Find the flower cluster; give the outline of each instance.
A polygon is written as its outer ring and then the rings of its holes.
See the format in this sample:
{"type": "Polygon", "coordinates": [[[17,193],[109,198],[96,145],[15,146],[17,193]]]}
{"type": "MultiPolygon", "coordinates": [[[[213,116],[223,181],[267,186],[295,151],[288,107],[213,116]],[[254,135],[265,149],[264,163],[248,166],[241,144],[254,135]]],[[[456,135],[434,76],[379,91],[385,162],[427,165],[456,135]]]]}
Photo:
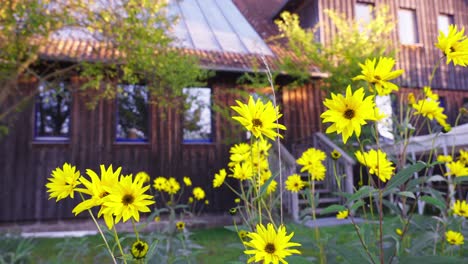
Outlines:
{"type": "Polygon", "coordinates": [[[447,35],[440,31],[438,38],[438,42],[434,45],[441,50],[446,57],[446,63],[448,64],[453,61],[453,65],[468,66],[468,39],[464,32],[464,27],[459,31],[456,25],[450,25],[449,30],[447,35]]]}
{"type": "Polygon", "coordinates": [[[454,160],[453,160],[452,156],[448,156],[440,155],[437,157],[437,161],[445,163],[447,170],[445,174],[443,175],[448,176],[452,176],[457,177],[468,176],[468,170],[467,153],[465,150],[461,149],[459,153],[458,159],[454,160]]]}

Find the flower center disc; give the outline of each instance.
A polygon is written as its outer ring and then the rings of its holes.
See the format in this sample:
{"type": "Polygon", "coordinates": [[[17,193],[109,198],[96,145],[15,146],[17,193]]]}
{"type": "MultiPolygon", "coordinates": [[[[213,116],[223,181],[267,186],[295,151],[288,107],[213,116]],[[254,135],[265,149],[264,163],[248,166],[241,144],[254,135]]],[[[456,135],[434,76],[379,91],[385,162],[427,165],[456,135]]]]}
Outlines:
{"type": "Polygon", "coordinates": [[[270,254],[273,254],[275,252],[275,248],[274,244],[270,243],[266,243],[268,244],[265,247],[265,251],[270,254]]]}
{"type": "Polygon", "coordinates": [[[127,194],[125,195],[124,195],[122,199],[122,203],[125,205],[132,204],[134,200],[134,199],[133,195],[127,194]]]}
{"type": "Polygon", "coordinates": [[[253,119],[252,122],[253,126],[256,127],[261,127],[262,125],[262,121],[259,119],[253,119]]]}
{"type": "Polygon", "coordinates": [[[351,109],[347,109],[344,113],[343,116],[347,119],[352,119],[355,115],[355,111],[351,109]]]}

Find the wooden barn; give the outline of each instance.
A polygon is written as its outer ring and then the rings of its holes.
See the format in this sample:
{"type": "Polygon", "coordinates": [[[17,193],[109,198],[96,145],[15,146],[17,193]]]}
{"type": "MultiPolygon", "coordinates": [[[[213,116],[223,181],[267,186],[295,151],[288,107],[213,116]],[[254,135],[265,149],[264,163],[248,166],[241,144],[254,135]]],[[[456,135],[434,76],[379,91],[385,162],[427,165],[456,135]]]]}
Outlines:
{"type": "MultiPolygon", "coordinates": [[[[145,102],[149,100],[141,92],[142,87],[115,84],[128,93],[135,95],[132,100],[118,97],[114,100],[101,100],[91,111],[86,105],[88,95],[78,92],[69,94],[61,101],[50,105],[50,94],[41,93],[17,115],[8,135],[0,139],[0,179],[0,222],[39,221],[71,218],[74,202],[64,201],[56,205],[55,201],[47,199],[45,184],[52,170],[66,162],[76,165],[83,173],[86,168],[98,169],[100,164],[111,164],[115,167],[123,166],[123,173],[148,172],[153,178],[158,176],[191,177],[194,184],[204,188],[210,201],[209,211],[221,212],[233,205],[229,190],[210,191],[213,175],[228,163],[230,144],[243,140],[244,134],[220,112],[211,110],[212,105],[233,106],[238,96],[235,91],[246,89],[236,81],[246,72],[253,72],[258,69],[265,70],[262,64],[263,59],[272,63],[281,55],[278,48],[267,44],[266,40],[277,32],[273,21],[281,11],[286,10],[300,14],[304,26],[312,26],[317,22],[324,22],[323,9],[332,9],[346,13],[350,17],[358,17],[367,5],[388,4],[393,15],[408,24],[393,35],[395,42],[401,44],[397,67],[405,68],[406,74],[398,81],[404,88],[402,93],[423,88],[432,67],[442,54],[433,45],[439,30],[449,22],[462,26],[468,24],[468,3],[463,0],[438,1],[434,0],[288,0],[184,0],[175,5],[185,21],[176,30],[183,36],[181,51],[196,55],[200,60],[201,66],[215,72],[204,87],[187,87],[187,92],[195,95],[208,107],[202,110],[204,124],[196,124],[199,131],[189,131],[184,112],[166,109],[150,103],[135,116],[128,116],[126,109],[135,106],[137,100],[145,102]],[[59,115],[52,116],[50,108],[64,104],[59,115]],[[58,126],[51,121],[51,117],[62,119],[58,126]],[[131,123],[136,118],[139,123],[131,123]]],[[[280,122],[286,126],[283,143],[291,153],[296,146],[309,141],[316,132],[323,131],[320,119],[324,94],[320,88],[321,72],[312,72],[310,83],[293,90],[280,88],[276,96],[283,116],[280,122]]],[[[441,65],[432,86],[444,99],[452,125],[459,108],[468,101],[468,70],[441,65]]],[[[67,62],[89,58],[100,59],[107,53],[89,54],[91,42],[72,39],[57,39],[41,51],[41,60],[67,62]]],[[[41,89],[41,85],[33,80],[26,80],[21,84],[32,89],[41,89]]],[[[79,78],[71,78],[62,85],[80,86],[79,78]]],[[[325,43],[334,36],[320,36],[325,43]]]]}

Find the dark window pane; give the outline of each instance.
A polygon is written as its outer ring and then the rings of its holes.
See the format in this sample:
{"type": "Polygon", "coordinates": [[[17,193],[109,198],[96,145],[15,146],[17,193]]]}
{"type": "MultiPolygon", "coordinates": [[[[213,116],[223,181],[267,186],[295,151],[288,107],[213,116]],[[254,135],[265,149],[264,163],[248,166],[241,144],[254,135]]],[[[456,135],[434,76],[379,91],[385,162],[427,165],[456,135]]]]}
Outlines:
{"type": "Polygon", "coordinates": [[[117,116],[117,122],[116,137],[117,141],[147,141],[148,135],[148,92],[146,86],[134,85],[121,85],[118,87],[119,91],[117,98],[118,109],[117,116]]]}
{"type": "Polygon", "coordinates": [[[211,105],[211,88],[184,88],[183,92],[186,97],[185,105],[183,131],[183,138],[185,142],[212,142],[212,128],[211,105]]]}
{"type": "Polygon", "coordinates": [[[64,83],[59,83],[57,84],[39,84],[39,93],[36,98],[35,117],[35,139],[44,139],[51,140],[69,138],[71,99],[71,94],[64,83]]]}

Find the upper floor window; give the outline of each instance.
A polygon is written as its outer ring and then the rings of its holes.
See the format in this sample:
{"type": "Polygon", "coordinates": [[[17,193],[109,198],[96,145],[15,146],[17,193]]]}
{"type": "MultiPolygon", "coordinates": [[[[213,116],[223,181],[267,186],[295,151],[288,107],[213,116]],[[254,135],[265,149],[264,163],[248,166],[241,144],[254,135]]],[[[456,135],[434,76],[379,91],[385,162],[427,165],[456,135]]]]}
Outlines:
{"type": "Polygon", "coordinates": [[[119,85],[118,87],[119,91],[117,97],[117,118],[116,137],[116,141],[124,142],[127,141],[144,142],[148,140],[149,117],[148,114],[148,92],[146,86],[138,85],[119,85]]]}
{"type": "Polygon", "coordinates": [[[359,22],[360,22],[360,31],[363,32],[364,30],[364,26],[368,24],[372,21],[373,17],[373,6],[372,4],[364,3],[356,3],[355,6],[355,20],[359,22]]]}
{"type": "Polygon", "coordinates": [[[69,136],[70,128],[71,93],[66,87],[66,83],[61,82],[57,83],[41,83],[38,88],[39,92],[36,97],[35,110],[35,140],[50,140],[54,141],[59,140],[68,140],[69,136]]]}
{"type": "Polygon", "coordinates": [[[454,24],[454,19],[452,15],[443,14],[439,14],[437,20],[438,32],[442,32],[446,35],[448,35],[449,29],[449,25],[454,24]]]}
{"type": "Polygon", "coordinates": [[[410,9],[399,9],[398,13],[399,35],[400,43],[405,44],[415,44],[419,43],[418,35],[418,31],[416,19],[416,14],[414,10],[410,9]]]}
{"type": "Polygon", "coordinates": [[[212,142],[212,126],[211,103],[211,88],[184,88],[183,92],[185,96],[185,107],[183,123],[183,139],[185,143],[196,142],[212,142]]]}

